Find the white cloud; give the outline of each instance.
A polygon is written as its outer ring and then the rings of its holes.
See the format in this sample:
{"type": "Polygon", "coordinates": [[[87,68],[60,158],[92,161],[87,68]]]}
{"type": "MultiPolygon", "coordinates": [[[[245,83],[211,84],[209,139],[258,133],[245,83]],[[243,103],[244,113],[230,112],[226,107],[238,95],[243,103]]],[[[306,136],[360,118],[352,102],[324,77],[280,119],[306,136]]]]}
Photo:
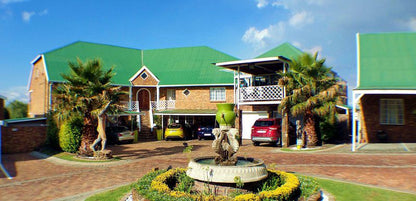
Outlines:
{"type": "Polygon", "coordinates": [[[412,31],[416,31],[416,17],[413,17],[409,19],[406,24],[407,24],[407,27],[412,31]]]}
{"type": "Polygon", "coordinates": [[[311,14],[306,12],[307,11],[304,11],[293,14],[292,16],[289,20],[289,24],[294,27],[299,27],[304,26],[304,25],[313,23],[314,19],[312,15],[311,14]]]}
{"type": "Polygon", "coordinates": [[[28,101],[28,94],[27,87],[25,86],[17,86],[6,90],[0,91],[0,94],[6,97],[8,103],[13,101],[14,100],[18,100],[27,103],[28,101]]]}
{"type": "Polygon", "coordinates": [[[256,0],[257,2],[257,7],[260,8],[266,7],[269,3],[268,0],[256,0]]]}
{"type": "Polygon", "coordinates": [[[22,13],[22,17],[23,21],[28,22],[30,22],[31,17],[36,14],[34,13],[36,12],[31,11],[33,12],[23,11],[22,13]]]}
{"type": "Polygon", "coordinates": [[[36,15],[39,16],[43,16],[48,14],[48,10],[46,9],[42,10],[44,11],[39,12],[29,11],[31,12],[27,11],[22,12],[22,18],[24,22],[30,22],[31,18],[36,15]]]}
{"type": "Polygon", "coordinates": [[[26,1],[28,0],[0,0],[0,3],[4,5],[15,3],[17,3],[26,1]]]}
{"type": "Polygon", "coordinates": [[[304,50],[309,53],[313,54],[317,52],[319,53],[319,56],[321,56],[321,53],[323,49],[322,46],[318,46],[320,45],[316,46],[315,46],[309,49],[304,50]]]}
{"type": "Polygon", "coordinates": [[[266,48],[268,43],[274,43],[282,40],[284,35],[285,25],[283,22],[279,22],[279,23],[275,25],[271,25],[267,28],[260,30],[254,27],[250,27],[245,33],[242,38],[243,42],[247,43],[252,45],[256,51],[259,50],[266,48]]]}

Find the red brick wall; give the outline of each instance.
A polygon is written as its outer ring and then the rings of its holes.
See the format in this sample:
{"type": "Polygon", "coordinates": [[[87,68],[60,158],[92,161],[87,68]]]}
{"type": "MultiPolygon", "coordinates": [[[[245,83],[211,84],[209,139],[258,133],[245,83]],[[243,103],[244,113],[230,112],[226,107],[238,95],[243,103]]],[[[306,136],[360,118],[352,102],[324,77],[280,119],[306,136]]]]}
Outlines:
{"type": "Polygon", "coordinates": [[[1,129],[1,143],[2,153],[18,153],[29,152],[40,146],[45,142],[46,138],[46,134],[47,126],[10,126],[6,127],[2,126],[1,129]]]}
{"type": "Polygon", "coordinates": [[[364,95],[361,99],[362,125],[362,129],[363,139],[368,142],[373,143],[380,142],[376,135],[377,131],[382,130],[386,132],[388,136],[388,142],[416,142],[416,136],[415,132],[416,128],[416,115],[412,114],[412,111],[416,110],[416,95],[364,95]],[[404,99],[404,125],[380,125],[380,98],[395,99],[404,99]]]}
{"type": "Polygon", "coordinates": [[[49,98],[48,91],[49,91],[48,87],[49,87],[48,83],[46,79],[46,74],[44,65],[43,61],[43,57],[42,57],[34,64],[32,69],[29,90],[31,91],[30,96],[30,101],[28,104],[28,116],[30,117],[41,116],[45,114],[48,110],[49,98]]]}

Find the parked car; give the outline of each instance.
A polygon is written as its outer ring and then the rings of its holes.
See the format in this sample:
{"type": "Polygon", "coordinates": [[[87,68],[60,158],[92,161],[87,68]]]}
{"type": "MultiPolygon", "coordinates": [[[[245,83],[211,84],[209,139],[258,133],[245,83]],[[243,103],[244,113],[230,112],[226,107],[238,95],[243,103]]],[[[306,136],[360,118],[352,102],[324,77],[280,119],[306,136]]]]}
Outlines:
{"type": "MultiPolygon", "coordinates": [[[[252,127],[251,134],[251,139],[253,143],[254,146],[258,146],[261,143],[269,143],[277,146],[281,145],[281,118],[263,118],[256,120],[256,121],[252,127]]],[[[296,138],[295,133],[295,129],[292,123],[290,121],[289,124],[289,140],[290,142],[294,142],[296,138]]]]}
{"type": "Polygon", "coordinates": [[[205,139],[211,139],[215,138],[215,137],[212,132],[213,127],[209,126],[201,126],[197,128],[197,136],[198,140],[205,139]]]}
{"type": "Polygon", "coordinates": [[[186,136],[182,125],[178,123],[172,123],[174,124],[169,124],[167,128],[165,130],[164,137],[165,135],[165,140],[174,139],[186,139],[186,136]]]}
{"type": "Polygon", "coordinates": [[[106,130],[107,139],[109,144],[119,144],[122,142],[127,142],[132,143],[134,140],[135,139],[134,132],[128,129],[127,127],[123,126],[111,126],[113,127],[108,127],[106,130]]]}

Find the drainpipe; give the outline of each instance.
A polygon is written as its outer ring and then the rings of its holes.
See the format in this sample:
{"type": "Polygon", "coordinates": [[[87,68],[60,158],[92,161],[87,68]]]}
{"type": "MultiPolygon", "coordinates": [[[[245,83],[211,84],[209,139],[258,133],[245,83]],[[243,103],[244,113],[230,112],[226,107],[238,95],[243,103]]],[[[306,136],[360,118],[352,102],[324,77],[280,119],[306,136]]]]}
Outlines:
{"type": "Polygon", "coordinates": [[[2,120],[0,120],[0,168],[1,170],[8,179],[13,179],[13,177],[11,177],[5,168],[2,163],[1,143],[1,139],[2,133],[1,134],[2,128],[4,125],[5,127],[5,122],[2,120]]]}
{"type": "Polygon", "coordinates": [[[48,110],[52,110],[52,93],[51,95],[52,91],[52,83],[53,82],[49,83],[49,90],[48,95],[49,97],[48,110]]]}

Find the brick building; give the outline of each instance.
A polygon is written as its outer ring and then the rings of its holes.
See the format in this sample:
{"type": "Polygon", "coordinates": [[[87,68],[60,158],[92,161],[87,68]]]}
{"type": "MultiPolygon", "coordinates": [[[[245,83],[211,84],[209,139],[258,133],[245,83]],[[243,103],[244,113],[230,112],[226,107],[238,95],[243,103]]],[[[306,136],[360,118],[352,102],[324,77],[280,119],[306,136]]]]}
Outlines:
{"type": "Polygon", "coordinates": [[[372,143],[377,142],[416,142],[416,134],[415,136],[416,125],[416,33],[376,33],[372,34],[357,34],[357,88],[353,90],[353,128],[352,132],[353,138],[352,143],[354,152],[357,143],[368,142],[372,143]]]}

